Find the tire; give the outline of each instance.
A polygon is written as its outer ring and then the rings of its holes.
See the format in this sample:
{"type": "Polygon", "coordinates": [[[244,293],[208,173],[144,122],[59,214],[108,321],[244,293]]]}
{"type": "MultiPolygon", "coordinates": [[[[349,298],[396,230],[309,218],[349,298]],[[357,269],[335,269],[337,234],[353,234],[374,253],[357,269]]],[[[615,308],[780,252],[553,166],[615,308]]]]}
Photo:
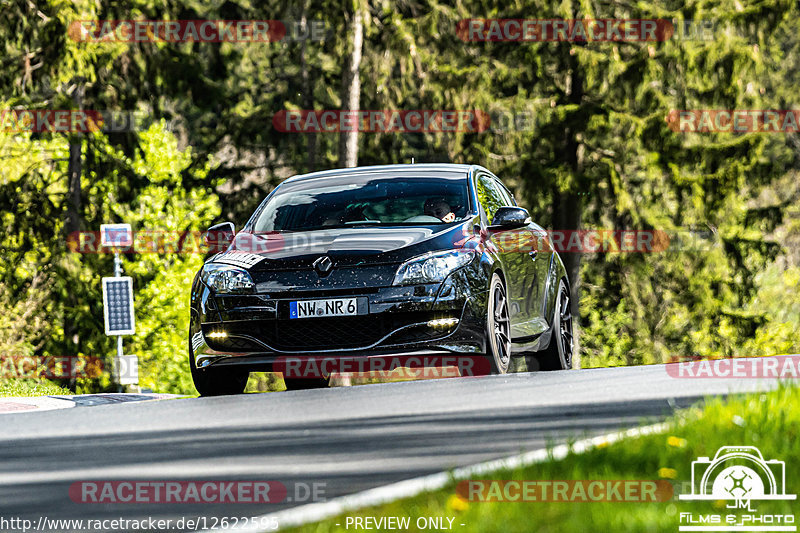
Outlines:
{"type": "Polygon", "coordinates": [[[294,390],[306,390],[322,388],[327,388],[329,384],[328,379],[322,378],[284,378],[284,381],[287,391],[294,390]]]}
{"type": "Polygon", "coordinates": [[[487,309],[486,336],[486,356],[489,361],[492,374],[508,374],[511,358],[510,325],[507,292],[501,277],[496,272],[491,279],[487,309]]]}
{"type": "Polygon", "coordinates": [[[554,310],[551,339],[548,348],[538,353],[536,358],[538,361],[540,370],[564,370],[572,368],[574,341],[573,321],[570,309],[569,291],[563,278],[559,283],[554,310]]]}
{"type": "Polygon", "coordinates": [[[232,395],[243,394],[249,377],[249,371],[240,369],[230,368],[218,368],[198,369],[195,365],[190,346],[190,353],[189,357],[191,373],[195,388],[200,395],[204,397],[211,396],[232,395]]]}

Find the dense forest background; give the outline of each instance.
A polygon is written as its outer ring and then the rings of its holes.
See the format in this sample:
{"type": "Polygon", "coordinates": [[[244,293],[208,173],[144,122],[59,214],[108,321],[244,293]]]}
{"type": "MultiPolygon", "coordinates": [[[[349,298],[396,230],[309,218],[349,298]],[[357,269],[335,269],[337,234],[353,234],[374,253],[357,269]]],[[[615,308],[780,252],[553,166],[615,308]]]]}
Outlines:
{"type": "MultiPolygon", "coordinates": [[[[128,222],[137,231],[198,231],[225,219],[241,227],[257,204],[278,182],[292,174],[341,166],[417,162],[479,163],[499,175],[542,225],[551,229],[652,229],[699,234],[702,245],[649,253],[564,253],[573,284],[575,312],[579,315],[581,366],[632,365],[700,357],[749,356],[796,352],[800,339],[800,141],[796,133],[682,133],[670,128],[670,112],[689,109],[795,109],[800,83],[800,7],[789,0],[658,1],[653,3],[508,1],[348,1],[302,0],[294,4],[237,0],[212,1],[0,0],[0,110],[134,110],[141,119],[133,131],[74,133],[0,131],[0,357],[7,378],[15,362],[30,356],[112,357],[116,343],[103,332],[101,277],[113,273],[113,255],[71,253],[66,240],[74,231],[97,231],[101,223],[128,222]],[[468,18],[602,19],[662,19],[710,22],[713,32],[701,40],[685,34],[659,42],[471,42],[459,38],[458,23],[468,18]],[[484,110],[494,117],[517,116],[525,120],[480,132],[416,133],[283,133],[272,125],[276,112],[305,109],[484,110]],[[85,42],[69,36],[73,21],[120,20],[287,20],[297,37],[266,43],[85,42]],[[326,28],[323,38],[302,39],[303,29],[315,24],[326,28]]],[[[189,282],[205,258],[199,254],[125,254],[124,271],[135,278],[137,334],[126,339],[126,352],[139,355],[143,386],[161,392],[193,393],[187,359],[189,282]]],[[[95,391],[110,386],[107,375],[67,382],[76,391],[95,391]]]]}

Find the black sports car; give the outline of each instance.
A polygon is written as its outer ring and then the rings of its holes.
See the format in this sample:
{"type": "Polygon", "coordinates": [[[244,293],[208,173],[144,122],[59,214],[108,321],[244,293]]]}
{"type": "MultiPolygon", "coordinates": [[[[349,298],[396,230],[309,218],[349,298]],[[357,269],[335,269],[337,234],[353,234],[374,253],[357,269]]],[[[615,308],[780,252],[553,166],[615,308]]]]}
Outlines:
{"type": "Polygon", "coordinates": [[[550,248],[545,230],[534,223],[496,176],[478,165],[420,164],[352,168],[320,172],[288,178],[268,195],[238,235],[230,222],[211,227],[208,234],[226,245],[208,260],[193,281],[191,296],[190,367],[197,390],[203,395],[242,393],[250,371],[284,370],[287,389],[326,386],[326,375],[298,376],[285,374],[285,361],[321,356],[352,360],[408,354],[482,358],[494,373],[539,369],[566,369],[572,366],[573,336],[567,276],[560,257],[550,248]]]}

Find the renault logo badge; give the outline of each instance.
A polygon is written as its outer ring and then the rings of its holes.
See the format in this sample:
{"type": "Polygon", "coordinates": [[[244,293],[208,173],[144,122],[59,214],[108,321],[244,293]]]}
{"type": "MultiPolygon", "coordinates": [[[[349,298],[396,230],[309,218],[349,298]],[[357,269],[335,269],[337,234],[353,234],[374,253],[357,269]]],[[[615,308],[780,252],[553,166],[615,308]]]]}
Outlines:
{"type": "Polygon", "coordinates": [[[332,260],[327,256],[322,256],[313,262],[313,266],[317,273],[321,276],[327,275],[331,270],[333,266],[332,260]]]}

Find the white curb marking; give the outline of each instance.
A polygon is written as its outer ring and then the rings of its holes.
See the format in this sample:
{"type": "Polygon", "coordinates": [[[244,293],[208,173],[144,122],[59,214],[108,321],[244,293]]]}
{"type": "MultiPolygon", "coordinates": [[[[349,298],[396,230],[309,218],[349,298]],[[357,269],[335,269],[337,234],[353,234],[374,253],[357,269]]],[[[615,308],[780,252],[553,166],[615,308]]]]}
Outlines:
{"type": "Polygon", "coordinates": [[[179,398],[184,396],[169,394],[145,393],[101,393],[99,394],[73,395],[60,395],[29,397],[6,397],[0,398],[0,414],[19,413],[38,411],[45,411],[68,408],[103,405],[107,405],[132,402],[148,401],[179,398]]]}
{"type": "Polygon", "coordinates": [[[75,403],[66,399],[54,398],[46,396],[39,397],[12,397],[0,398],[0,413],[17,413],[37,411],[45,411],[75,407],[75,403]]]}

